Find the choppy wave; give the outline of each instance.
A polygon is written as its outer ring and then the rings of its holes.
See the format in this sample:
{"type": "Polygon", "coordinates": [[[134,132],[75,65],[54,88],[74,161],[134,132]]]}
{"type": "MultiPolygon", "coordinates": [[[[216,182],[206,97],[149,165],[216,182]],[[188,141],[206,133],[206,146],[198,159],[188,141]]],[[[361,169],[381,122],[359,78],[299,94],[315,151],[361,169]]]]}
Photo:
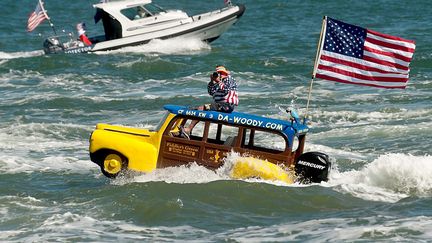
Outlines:
{"type": "MultiPolygon", "coordinates": [[[[279,242],[292,241],[298,241],[306,238],[310,240],[319,242],[328,241],[375,240],[393,240],[398,241],[402,239],[421,240],[430,239],[432,234],[429,229],[432,225],[432,218],[427,216],[414,216],[401,218],[381,215],[355,218],[327,218],[299,221],[294,221],[266,226],[254,225],[223,230],[212,231],[187,225],[167,226],[150,226],[140,225],[124,220],[106,220],[93,217],[86,214],[80,214],[68,212],[64,213],[55,213],[51,216],[36,224],[31,231],[23,227],[12,230],[3,230],[0,239],[4,240],[35,241],[56,241],[60,238],[65,241],[168,241],[193,238],[198,241],[214,241],[261,242],[275,241],[279,242]]],[[[178,201],[176,206],[180,209],[183,205],[178,201]]]]}
{"type": "Polygon", "coordinates": [[[281,242],[301,241],[306,240],[316,242],[351,241],[362,241],[363,238],[367,241],[373,241],[408,240],[403,236],[410,235],[415,231],[416,237],[407,237],[415,241],[415,239],[429,239],[432,235],[428,228],[432,227],[432,218],[427,216],[416,216],[404,218],[374,216],[376,217],[344,218],[327,218],[273,225],[269,227],[252,226],[248,227],[234,229],[228,232],[221,233],[214,236],[217,239],[231,239],[240,242],[270,242],[274,241],[281,242]]]}
{"type": "Polygon", "coordinates": [[[199,235],[207,235],[210,233],[205,230],[185,225],[183,226],[167,227],[162,226],[154,227],[139,226],[131,222],[124,221],[102,220],[89,216],[69,212],[61,214],[55,213],[50,217],[45,219],[29,232],[28,229],[3,230],[0,239],[3,240],[14,240],[34,242],[35,241],[46,241],[48,242],[61,240],[66,241],[112,241],[116,240],[125,241],[168,241],[180,238],[195,238],[199,235]]]}
{"type": "Polygon", "coordinates": [[[22,172],[29,173],[45,171],[58,171],[80,173],[86,173],[93,168],[87,160],[87,154],[86,152],[88,145],[85,139],[84,141],[79,134],[89,134],[89,127],[71,124],[40,124],[32,123],[30,124],[23,124],[13,125],[9,127],[1,128],[0,139],[0,171],[3,173],[13,174],[22,172]],[[74,156],[66,151],[74,151],[81,150],[82,156],[74,156]]]}

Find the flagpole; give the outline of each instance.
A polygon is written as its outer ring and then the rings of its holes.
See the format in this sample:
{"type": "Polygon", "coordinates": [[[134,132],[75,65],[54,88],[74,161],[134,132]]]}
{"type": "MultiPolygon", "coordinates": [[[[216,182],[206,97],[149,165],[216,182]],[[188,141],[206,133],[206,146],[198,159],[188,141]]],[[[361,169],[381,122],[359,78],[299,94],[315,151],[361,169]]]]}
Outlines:
{"type": "Polygon", "coordinates": [[[50,19],[48,19],[50,25],[53,30],[53,31],[55,35],[56,37],[57,35],[56,30],[53,23],[52,23],[50,19]]]}
{"type": "Polygon", "coordinates": [[[308,111],[311,95],[311,93],[316,72],[318,60],[321,53],[320,50],[321,50],[323,35],[325,29],[326,23],[326,16],[324,16],[322,22],[322,27],[319,40],[317,45],[317,49],[316,56],[313,69],[312,75],[309,88],[307,103],[305,115],[305,119],[309,118],[308,117],[308,111]]]}
{"type": "Polygon", "coordinates": [[[47,15],[47,11],[45,9],[43,5],[44,3],[43,4],[42,0],[39,0],[39,4],[41,7],[44,14],[50,25],[50,26],[52,29],[55,35],[57,36],[56,30],[54,25],[51,21],[50,17],[47,15]]]}

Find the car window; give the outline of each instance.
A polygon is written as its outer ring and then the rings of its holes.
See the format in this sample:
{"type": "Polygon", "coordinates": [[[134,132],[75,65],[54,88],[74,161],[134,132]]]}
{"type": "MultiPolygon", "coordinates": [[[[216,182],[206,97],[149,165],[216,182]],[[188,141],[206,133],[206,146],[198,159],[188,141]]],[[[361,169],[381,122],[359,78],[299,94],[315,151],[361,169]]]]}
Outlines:
{"type": "Polygon", "coordinates": [[[299,138],[296,136],[294,136],[293,141],[292,148],[292,152],[294,152],[298,149],[299,145],[299,138]]]}
{"type": "MultiPolygon", "coordinates": [[[[193,140],[202,140],[204,132],[204,130],[205,122],[201,121],[197,123],[196,124],[193,128],[190,133],[190,139],[193,140]]],[[[183,127],[189,127],[190,125],[194,120],[190,119],[187,119],[184,124],[183,127]]]]}
{"type": "Polygon", "coordinates": [[[208,137],[207,142],[210,143],[218,144],[222,145],[233,146],[237,138],[239,128],[234,126],[226,125],[224,124],[210,123],[208,137]]]}
{"type": "Polygon", "coordinates": [[[286,147],[286,140],[281,134],[269,132],[261,130],[257,130],[245,129],[244,136],[244,142],[242,143],[242,147],[257,150],[271,152],[281,152],[285,151],[286,147]]]}
{"type": "MultiPolygon", "coordinates": [[[[185,128],[190,126],[193,120],[182,117],[175,117],[168,126],[165,132],[165,134],[170,136],[172,137],[176,137],[184,139],[186,139],[186,137],[181,134],[181,127],[185,128]]],[[[205,122],[200,121],[194,126],[189,135],[190,140],[201,140],[203,139],[204,129],[205,122]]]]}

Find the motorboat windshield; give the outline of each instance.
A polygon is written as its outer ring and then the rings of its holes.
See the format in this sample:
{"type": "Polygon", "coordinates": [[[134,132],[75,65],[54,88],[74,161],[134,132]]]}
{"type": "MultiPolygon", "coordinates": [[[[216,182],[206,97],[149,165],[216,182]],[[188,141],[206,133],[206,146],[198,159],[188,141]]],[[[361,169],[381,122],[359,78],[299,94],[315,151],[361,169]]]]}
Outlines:
{"type": "Polygon", "coordinates": [[[149,3],[151,4],[147,4],[142,8],[145,8],[147,12],[151,13],[151,15],[155,15],[160,13],[163,12],[167,12],[167,11],[158,5],[153,3],[149,3]]]}
{"type": "Polygon", "coordinates": [[[149,3],[149,4],[122,9],[120,12],[130,20],[134,20],[149,17],[163,13],[164,13],[168,12],[161,7],[153,3],[149,3]]]}

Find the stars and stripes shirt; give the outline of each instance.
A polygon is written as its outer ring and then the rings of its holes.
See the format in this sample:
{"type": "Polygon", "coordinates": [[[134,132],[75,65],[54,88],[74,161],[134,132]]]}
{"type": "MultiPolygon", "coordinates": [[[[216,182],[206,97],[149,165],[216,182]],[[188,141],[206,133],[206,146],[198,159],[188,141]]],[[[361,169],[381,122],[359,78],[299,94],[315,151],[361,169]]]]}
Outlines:
{"type": "Polygon", "coordinates": [[[238,105],[239,101],[238,97],[237,84],[235,80],[232,76],[229,75],[221,80],[220,82],[216,83],[215,84],[212,80],[208,84],[208,92],[213,98],[216,103],[227,103],[235,105],[238,105]]]}
{"type": "Polygon", "coordinates": [[[316,73],[316,77],[327,80],[339,82],[383,88],[405,88],[409,77],[409,65],[415,49],[415,42],[398,37],[384,34],[327,17],[325,21],[326,26],[321,47],[316,73]]]}

